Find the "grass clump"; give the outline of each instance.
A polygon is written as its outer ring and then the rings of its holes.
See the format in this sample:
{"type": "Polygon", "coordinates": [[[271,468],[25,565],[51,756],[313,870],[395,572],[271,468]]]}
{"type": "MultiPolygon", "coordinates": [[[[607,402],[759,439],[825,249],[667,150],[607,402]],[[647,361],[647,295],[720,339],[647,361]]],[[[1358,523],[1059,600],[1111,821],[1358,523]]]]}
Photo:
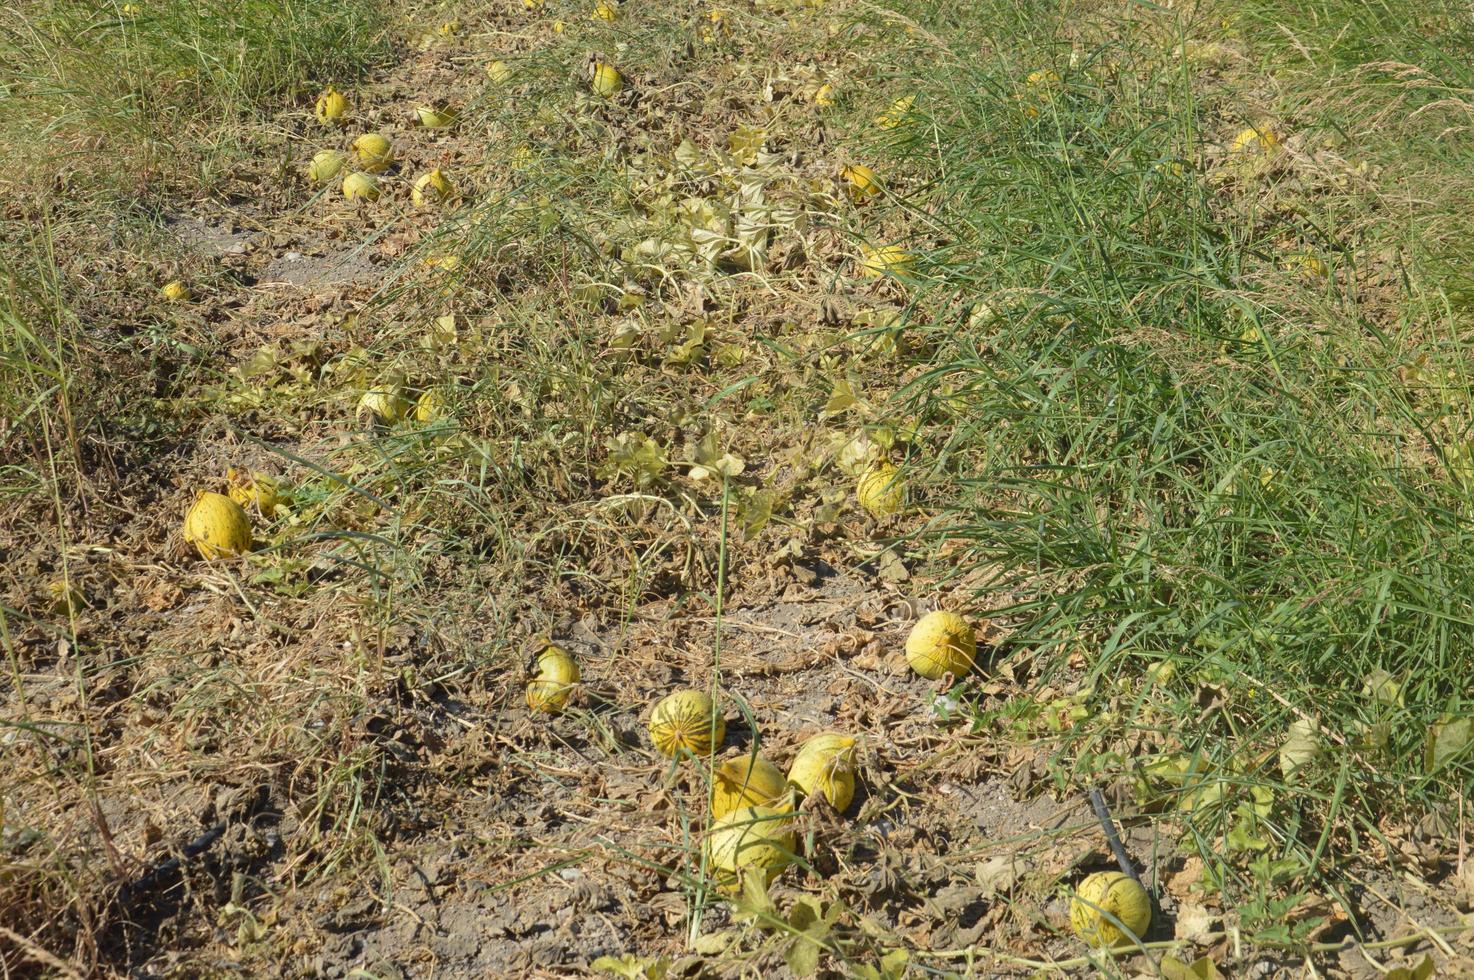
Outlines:
{"type": "MultiPolygon", "coordinates": [[[[25,436],[35,437],[38,417],[64,419],[68,429],[58,445],[85,439],[90,425],[73,417],[67,391],[79,383],[95,413],[114,413],[142,391],[169,391],[163,379],[200,355],[199,337],[181,336],[180,325],[154,307],[168,267],[218,279],[160,228],[159,203],[168,192],[197,193],[225,168],[261,114],[317,91],[323,79],[353,79],[389,52],[380,9],[362,0],[327,5],[298,0],[209,0],[203,3],[85,4],[54,2],[21,5],[0,13],[0,189],[11,202],[15,233],[0,239],[0,274],[4,281],[3,319],[0,323],[0,402],[25,436]],[[121,377],[151,380],[122,390],[107,381],[121,377]],[[90,323],[106,324],[103,330],[83,330],[90,323]]],[[[140,426],[157,431],[157,420],[139,420],[140,426]]]]}
{"type": "MultiPolygon", "coordinates": [[[[975,37],[1019,32],[1007,50],[952,53],[966,68],[941,81],[909,81],[925,119],[876,134],[898,166],[922,167],[930,183],[907,202],[933,224],[916,313],[942,353],[910,387],[911,404],[942,425],[936,457],[963,487],[935,525],[983,600],[1016,625],[1009,647],[1029,662],[1036,685],[1074,686],[1078,711],[1059,737],[1074,778],[1125,777],[1161,806],[1161,760],[1193,760],[1168,791],[1218,882],[1240,899],[1250,928],[1283,929],[1283,911],[1265,897],[1327,871],[1336,848],[1375,848],[1385,814],[1443,808],[1465,795],[1471,760],[1445,721],[1470,713],[1466,597],[1474,585],[1469,488],[1451,469],[1434,410],[1397,369],[1400,356],[1435,329],[1468,329],[1457,314],[1430,323],[1426,291],[1368,289],[1367,229],[1414,262],[1420,229],[1453,218],[1435,205],[1402,215],[1323,179],[1330,162],[1316,152],[1317,124],[1289,122],[1297,144],[1249,170],[1224,155],[1221,134],[1237,124],[1181,59],[1179,41],[1193,25],[1138,10],[1096,20],[1018,19],[1010,6],[981,4],[975,37]],[[1310,275],[1285,257],[1290,247],[1339,256],[1330,275],[1310,275]],[[1167,661],[1176,679],[1142,692],[1143,668],[1167,661]],[[1043,67],[1059,73],[1046,92],[1026,78],[1043,67]],[[1425,748],[1442,737],[1449,752],[1425,759],[1425,748]]],[[[1042,717],[1049,703],[1010,709],[1042,717]]]]}
{"type": "Polygon", "coordinates": [[[140,191],[143,183],[222,140],[256,109],[313,92],[324,79],[350,79],[388,52],[378,7],[363,0],[326,4],[295,0],[208,0],[200,3],[166,2],[94,5],[62,2],[19,5],[0,15],[0,67],[6,110],[0,126],[0,160],[11,183],[69,188],[69,197],[87,197],[102,189],[125,194],[140,191]]]}

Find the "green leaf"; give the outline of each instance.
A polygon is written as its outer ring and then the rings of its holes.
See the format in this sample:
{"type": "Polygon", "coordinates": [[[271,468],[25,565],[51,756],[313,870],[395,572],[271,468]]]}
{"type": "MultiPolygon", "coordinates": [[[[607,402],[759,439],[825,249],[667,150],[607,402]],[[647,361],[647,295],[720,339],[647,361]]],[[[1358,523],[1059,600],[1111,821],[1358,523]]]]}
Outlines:
{"type": "Polygon", "coordinates": [[[693,364],[699,360],[705,352],[705,328],[699,324],[691,327],[686,339],[681,343],[672,347],[664,359],[664,363],[669,366],[681,366],[693,364]]]}
{"type": "Polygon", "coordinates": [[[625,432],[605,443],[609,451],[608,459],[600,472],[606,479],[622,476],[633,479],[638,486],[647,487],[659,480],[667,464],[664,452],[659,443],[640,432],[625,432]]]}
{"type": "Polygon", "coordinates": [[[716,432],[709,432],[700,439],[695,448],[694,453],[695,463],[706,465],[715,461],[720,457],[721,453],[716,432]]]}
{"type": "Polygon", "coordinates": [[[1381,704],[1398,707],[1404,706],[1403,683],[1385,670],[1379,667],[1372,670],[1364,680],[1361,694],[1381,704]]]}
{"type": "Polygon", "coordinates": [[[1227,840],[1230,849],[1236,851],[1243,851],[1247,850],[1258,851],[1265,850],[1269,845],[1269,841],[1255,834],[1252,829],[1252,821],[1245,817],[1240,817],[1228,833],[1227,840]]]}
{"type": "Polygon", "coordinates": [[[749,495],[738,504],[737,516],[745,538],[750,539],[759,533],[771,519],[777,494],[768,490],[756,490],[749,495]]]}
{"type": "Polygon", "coordinates": [[[1430,954],[1424,954],[1422,960],[1412,967],[1399,967],[1391,969],[1384,974],[1384,980],[1427,980],[1434,974],[1435,964],[1430,954]]]}
{"type": "Polygon", "coordinates": [[[828,933],[828,924],[824,918],[821,902],[812,896],[802,895],[796,899],[788,915],[789,925],[797,932],[803,933],[816,930],[821,938],[828,933]]]}
{"type": "Polygon", "coordinates": [[[785,950],[784,957],[792,973],[798,977],[812,976],[817,972],[822,949],[820,945],[805,933],[800,933],[785,950]]]}
{"type": "Polygon", "coordinates": [[[1293,778],[1303,769],[1313,763],[1320,754],[1322,746],[1317,721],[1309,718],[1296,718],[1289,726],[1285,740],[1279,749],[1279,764],[1282,774],[1287,780],[1293,778]]]}
{"type": "Polygon", "coordinates": [[[697,465],[692,467],[688,475],[694,481],[714,480],[739,476],[745,470],[745,461],[740,457],[728,453],[711,462],[697,465]]]}
{"type": "Polygon", "coordinates": [[[746,166],[751,166],[756,162],[758,153],[762,150],[767,134],[763,128],[742,124],[728,135],[728,148],[734,158],[746,166]]]}
{"type": "Polygon", "coordinates": [[[721,956],[726,954],[734,945],[737,941],[737,936],[734,930],[721,930],[697,937],[692,946],[694,952],[703,956],[721,956]]]}
{"type": "Polygon", "coordinates": [[[902,980],[910,962],[910,953],[904,949],[896,949],[888,952],[881,957],[880,964],[880,972],[884,980],[902,980]]]}
{"type": "Polygon", "coordinates": [[[1391,738],[1392,726],[1386,721],[1373,723],[1352,723],[1356,730],[1356,737],[1352,744],[1357,748],[1368,751],[1380,751],[1385,750],[1391,738]]]}
{"type": "Polygon", "coordinates": [[[1425,771],[1430,775],[1437,772],[1465,750],[1474,740],[1474,717],[1446,717],[1430,727],[1426,743],[1424,761],[1425,771]]]}
{"type": "Polygon", "coordinates": [[[839,518],[843,510],[848,494],[847,490],[837,489],[833,491],[825,491],[821,496],[822,503],[813,510],[813,520],[819,524],[835,523],[839,518]]]}
{"type": "Polygon", "coordinates": [[[630,980],[663,980],[669,970],[670,962],[669,957],[647,958],[637,957],[633,954],[625,954],[619,957],[603,956],[590,963],[590,968],[630,980]]]}
{"type": "Polygon", "coordinates": [[[857,404],[857,398],[849,381],[844,379],[836,379],[833,383],[830,395],[821,413],[821,417],[827,417],[839,414],[857,404]]]}
{"type": "MultiPolygon", "coordinates": [[[[1260,855],[1250,862],[1249,868],[1260,881],[1273,885],[1280,885],[1296,878],[1307,869],[1303,862],[1293,857],[1271,859],[1266,855],[1260,855]]],[[[1305,919],[1300,922],[1311,921],[1305,919]]]]}
{"type": "Polygon", "coordinates": [[[795,934],[784,954],[791,971],[797,976],[809,976],[817,972],[820,958],[825,948],[832,927],[844,913],[845,907],[841,902],[833,902],[826,908],[819,899],[808,895],[797,897],[788,913],[788,925],[795,934]]]}
{"type": "Polygon", "coordinates": [[[1206,955],[1188,964],[1169,954],[1164,955],[1159,965],[1162,976],[1168,980],[1217,980],[1220,976],[1215,963],[1206,955]]]}
{"type": "Polygon", "coordinates": [[[273,374],[276,370],[278,365],[278,357],[277,350],[272,346],[261,347],[242,363],[235,368],[235,373],[243,379],[248,380],[273,374]]]}
{"type": "Polygon", "coordinates": [[[764,875],[759,873],[744,873],[742,877],[742,888],[738,896],[732,901],[732,919],[736,922],[752,922],[759,928],[770,931],[782,920],[767,890],[767,883],[764,875]]]}

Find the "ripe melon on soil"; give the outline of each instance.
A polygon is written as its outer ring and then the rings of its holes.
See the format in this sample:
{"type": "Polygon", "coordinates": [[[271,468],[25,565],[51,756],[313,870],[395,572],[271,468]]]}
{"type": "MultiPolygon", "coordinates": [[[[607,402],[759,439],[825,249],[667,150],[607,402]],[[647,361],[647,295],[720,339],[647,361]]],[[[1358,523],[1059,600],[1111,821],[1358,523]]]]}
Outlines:
{"type": "Polygon", "coordinates": [[[186,515],[184,526],[185,539],[196,547],[202,557],[208,560],[220,557],[232,557],[247,553],[251,549],[252,535],[250,521],[243,508],[228,496],[213,492],[201,491],[186,515]]]}

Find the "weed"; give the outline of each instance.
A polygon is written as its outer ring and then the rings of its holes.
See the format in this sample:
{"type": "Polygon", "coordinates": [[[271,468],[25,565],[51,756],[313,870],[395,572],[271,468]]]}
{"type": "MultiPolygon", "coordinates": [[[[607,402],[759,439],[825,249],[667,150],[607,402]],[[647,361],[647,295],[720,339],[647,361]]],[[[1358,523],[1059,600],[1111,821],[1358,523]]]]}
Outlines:
{"type": "MultiPolygon", "coordinates": [[[[968,556],[953,567],[996,569],[976,586],[981,600],[1015,625],[1009,649],[1037,652],[1038,684],[1084,669],[1087,698],[1060,749],[1081,773],[1110,745],[1133,743],[1132,729],[1170,751],[1207,752],[1209,794],[1197,783],[1178,803],[1227,890],[1276,895],[1287,881],[1327,873],[1326,834],[1357,834],[1386,811],[1439,809],[1463,795],[1469,761],[1428,769],[1422,748],[1443,716],[1468,713],[1463,596],[1473,585],[1466,490],[1440,462],[1440,451],[1394,366],[1424,328],[1425,286],[1369,297],[1347,281],[1300,287],[1258,272],[1296,222],[1288,204],[1243,224],[1237,204],[1254,188],[1214,189],[1204,100],[1150,31],[1112,31],[1105,23],[1068,25],[1084,55],[1038,114],[1016,112],[1016,82],[1066,26],[1043,17],[1018,27],[1028,42],[970,59],[970,69],[919,87],[928,125],[889,131],[894,166],[925,166],[933,179],[920,200],[949,244],[928,254],[922,271],[964,306],[933,300],[947,315],[921,323],[943,354],[911,384],[908,405],[944,427],[937,467],[965,487],[935,531],[968,556]],[[1144,659],[1174,663],[1183,683],[1211,693],[1212,704],[1161,691],[1122,706],[1111,693],[1140,671],[1144,659]],[[1313,762],[1284,779],[1273,754],[1300,719],[1309,720],[1313,762]],[[1402,694],[1394,712],[1367,695],[1369,678],[1392,676],[1402,694]],[[980,330],[967,309],[1008,296],[980,330]],[[966,395],[943,402],[930,394],[943,386],[966,395]]],[[[1356,196],[1320,189],[1305,205],[1352,228],[1356,196]]],[[[1432,205],[1388,228],[1398,243],[1416,243],[1420,228],[1449,219],[1432,205]]],[[[1320,221],[1323,249],[1336,250],[1345,230],[1320,221]]],[[[1280,929],[1278,904],[1253,920],[1280,929]]],[[[1137,764],[1123,747],[1112,756],[1128,772],[1137,764]]],[[[1192,25],[1166,23],[1158,34],[1178,35],[1192,25]]],[[[1008,15],[983,4],[976,15],[987,20],[1008,15]]],[[[1299,131],[1305,157],[1318,132],[1299,131]]]]}

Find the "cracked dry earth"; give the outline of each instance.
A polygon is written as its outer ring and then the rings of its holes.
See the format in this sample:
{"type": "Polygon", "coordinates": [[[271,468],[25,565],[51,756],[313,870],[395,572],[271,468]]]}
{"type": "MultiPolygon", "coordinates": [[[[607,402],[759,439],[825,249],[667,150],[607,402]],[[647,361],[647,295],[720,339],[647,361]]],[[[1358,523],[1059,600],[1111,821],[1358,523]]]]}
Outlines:
{"type": "MultiPolygon", "coordinates": [[[[352,89],[353,124],[326,134],[299,108],[246,137],[258,152],[213,199],[181,202],[168,223],[201,287],[185,318],[187,339],[210,365],[199,392],[176,403],[200,424],[177,445],[110,445],[92,477],[107,504],[68,513],[66,544],[32,548],[11,566],[12,583],[43,582],[65,562],[86,596],[68,639],[40,621],[16,637],[26,660],[4,712],[39,731],[81,718],[90,737],[54,748],[23,735],[6,749],[25,788],[12,803],[108,903],[93,910],[98,972],[144,976],[509,977],[583,975],[598,956],[671,957],[673,976],[790,976],[784,941],[745,931],[699,883],[699,845],[707,805],[703,773],[656,755],[644,730],[650,705],[670,689],[719,682],[729,697],[727,757],[753,746],[783,769],[805,737],[830,728],[863,735],[858,797],[844,815],[809,807],[800,817],[805,862],[776,881],[770,898],[785,913],[805,894],[836,914],[835,947],[820,969],[841,977],[897,948],[934,971],[981,975],[1033,970],[1006,957],[1075,958],[1060,883],[1112,863],[1081,787],[1064,787],[1045,747],[967,731],[950,693],[911,674],[900,652],[909,626],[928,608],[965,608],[966,579],[942,589],[898,540],[924,524],[927,487],[916,486],[913,511],[877,524],[848,503],[852,478],[810,463],[853,432],[863,406],[836,405],[827,359],[844,350],[872,405],[904,380],[889,361],[861,361],[851,338],[906,301],[893,282],[861,282],[840,226],[861,220],[832,184],[847,155],[813,102],[817,86],[846,72],[823,20],[790,19],[760,4],[704,53],[648,52],[621,98],[604,105],[580,90],[574,48],[622,44],[616,30],[571,23],[555,36],[546,18],[506,4],[464,18],[458,29],[352,89]],[[641,161],[634,183],[648,196],[690,141],[690,184],[762,185],[775,210],[759,274],[710,269],[662,292],[618,288],[590,307],[567,254],[529,255],[525,239],[474,239],[480,207],[518,194],[508,161],[536,139],[578,161],[641,161]],[[229,469],[274,473],[292,496],[291,507],[258,518],[259,553],[242,562],[199,563],[184,550],[177,524],[197,488],[221,489],[229,469]],[[400,161],[379,204],[354,207],[296,175],[313,151],[371,128],[392,138],[400,161]],[[744,459],[724,540],[720,487],[605,464],[623,431],[657,436],[673,459],[696,459],[712,443],[744,459]],[[461,391],[456,420],[429,434],[412,422],[373,427],[353,412],[357,396],[394,372],[461,391]],[[577,656],[584,682],[570,710],[554,718],[529,713],[523,700],[524,664],[547,636],[577,656]],[[560,114],[507,118],[481,71],[488,58],[567,61],[512,89],[518,102],[567,89],[560,114]],[[465,210],[450,215],[409,209],[408,181],[435,166],[461,182],[465,210]],[[414,105],[431,101],[468,107],[461,125],[434,133],[413,126],[414,105]],[[749,375],[761,394],[791,392],[794,408],[722,400],[749,375]],[[782,521],[751,519],[763,490],[785,508],[782,521]],[[728,137],[759,121],[767,134],[758,153],[728,137]],[[88,776],[49,782],[36,776],[57,765],[88,776]],[[476,240],[455,270],[437,260],[476,240]]],[[[1165,890],[1153,938],[1172,938],[1174,914],[1202,873],[1166,818],[1132,813],[1128,787],[1110,787],[1129,852],[1165,890]]],[[[989,665],[968,693],[991,708],[1030,686],[1031,654],[998,650],[1007,630],[972,607],[989,665]]],[[[663,15],[700,45],[706,9],[680,3],[663,15]]]]}

